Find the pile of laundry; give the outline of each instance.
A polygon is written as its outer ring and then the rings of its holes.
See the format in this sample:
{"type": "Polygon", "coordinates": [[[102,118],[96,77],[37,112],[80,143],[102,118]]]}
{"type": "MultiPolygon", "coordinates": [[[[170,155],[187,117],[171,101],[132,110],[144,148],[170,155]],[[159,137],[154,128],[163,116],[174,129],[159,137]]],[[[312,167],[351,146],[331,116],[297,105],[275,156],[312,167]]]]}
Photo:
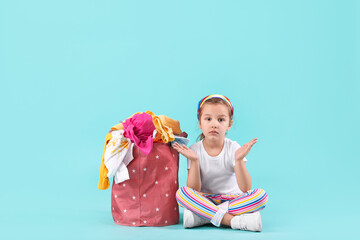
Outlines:
{"type": "Polygon", "coordinates": [[[100,169],[100,177],[98,185],[98,188],[104,190],[110,187],[109,178],[114,177],[114,182],[117,184],[129,179],[129,174],[127,166],[134,158],[133,155],[133,149],[134,145],[138,147],[140,151],[147,155],[150,153],[153,147],[153,143],[171,143],[171,145],[175,142],[187,145],[189,141],[187,137],[187,133],[181,131],[179,121],[170,118],[164,115],[156,115],[150,111],[144,112],[137,112],[124,121],[112,127],[111,129],[105,138],[105,144],[100,169]]]}

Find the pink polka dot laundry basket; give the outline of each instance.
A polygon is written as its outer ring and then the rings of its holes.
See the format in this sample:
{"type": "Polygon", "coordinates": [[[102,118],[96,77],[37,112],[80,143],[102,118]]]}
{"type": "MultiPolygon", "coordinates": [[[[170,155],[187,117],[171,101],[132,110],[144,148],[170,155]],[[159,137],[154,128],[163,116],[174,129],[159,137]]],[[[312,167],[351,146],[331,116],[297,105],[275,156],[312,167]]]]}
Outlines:
{"type": "Polygon", "coordinates": [[[170,143],[154,143],[150,153],[147,157],[138,147],[134,146],[133,151],[133,159],[127,167],[130,179],[117,184],[113,181],[112,189],[111,206],[112,215],[115,223],[128,226],[165,226],[179,223],[179,214],[178,205],[175,197],[177,189],[179,188],[178,179],[179,155],[177,151],[171,147],[170,143]]]}

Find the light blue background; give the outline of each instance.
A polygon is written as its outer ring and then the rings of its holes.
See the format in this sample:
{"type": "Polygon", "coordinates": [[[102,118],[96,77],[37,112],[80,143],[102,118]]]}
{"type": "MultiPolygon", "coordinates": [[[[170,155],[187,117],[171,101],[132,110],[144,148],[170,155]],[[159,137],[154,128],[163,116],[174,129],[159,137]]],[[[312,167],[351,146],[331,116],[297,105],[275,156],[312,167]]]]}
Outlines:
{"type": "MultiPolygon", "coordinates": [[[[140,237],[148,239],[235,238],[241,239],[356,239],[358,234],[359,210],[358,206],[359,190],[359,79],[360,1],[113,1],[20,1],[0,1],[1,156],[0,239],[134,239],[140,237]],[[98,175],[105,136],[110,127],[136,112],[150,110],[159,115],[166,115],[180,121],[182,130],[188,132],[192,145],[200,133],[196,119],[197,102],[203,97],[215,93],[225,94],[235,105],[235,123],[228,136],[242,144],[257,136],[259,140],[248,156],[247,166],[253,180],[253,188],[263,188],[269,193],[269,203],[262,213],[263,233],[255,233],[205,227],[189,230],[184,230],[181,224],[156,228],[146,227],[136,228],[119,226],[113,223],[110,208],[111,190],[102,191],[97,189],[98,175]]],[[[186,159],[181,158],[179,177],[181,186],[186,184],[186,159]]]]}

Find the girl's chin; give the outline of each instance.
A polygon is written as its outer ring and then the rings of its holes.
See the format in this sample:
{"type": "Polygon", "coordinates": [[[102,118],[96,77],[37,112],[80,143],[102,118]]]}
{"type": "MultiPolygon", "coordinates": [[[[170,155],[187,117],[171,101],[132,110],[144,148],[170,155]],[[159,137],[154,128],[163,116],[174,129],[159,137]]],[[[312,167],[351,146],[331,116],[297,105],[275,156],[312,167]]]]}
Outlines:
{"type": "Polygon", "coordinates": [[[222,138],[226,138],[225,137],[224,135],[223,137],[218,134],[208,134],[210,135],[205,135],[206,138],[210,140],[210,139],[217,140],[222,138]]]}

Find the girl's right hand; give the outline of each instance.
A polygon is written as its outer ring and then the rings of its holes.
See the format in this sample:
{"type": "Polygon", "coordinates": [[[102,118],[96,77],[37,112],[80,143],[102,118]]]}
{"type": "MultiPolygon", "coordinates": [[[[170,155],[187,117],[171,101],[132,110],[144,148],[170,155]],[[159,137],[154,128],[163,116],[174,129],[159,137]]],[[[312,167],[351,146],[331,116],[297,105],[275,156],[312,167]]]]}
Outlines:
{"type": "Polygon", "coordinates": [[[176,142],[173,144],[173,148],[179,152],[181,154],[188,159],[192,160],[191,161],[199,159],[196,153],[196,152],[189,148],[185,145],[181,145],[176,142]]]}

